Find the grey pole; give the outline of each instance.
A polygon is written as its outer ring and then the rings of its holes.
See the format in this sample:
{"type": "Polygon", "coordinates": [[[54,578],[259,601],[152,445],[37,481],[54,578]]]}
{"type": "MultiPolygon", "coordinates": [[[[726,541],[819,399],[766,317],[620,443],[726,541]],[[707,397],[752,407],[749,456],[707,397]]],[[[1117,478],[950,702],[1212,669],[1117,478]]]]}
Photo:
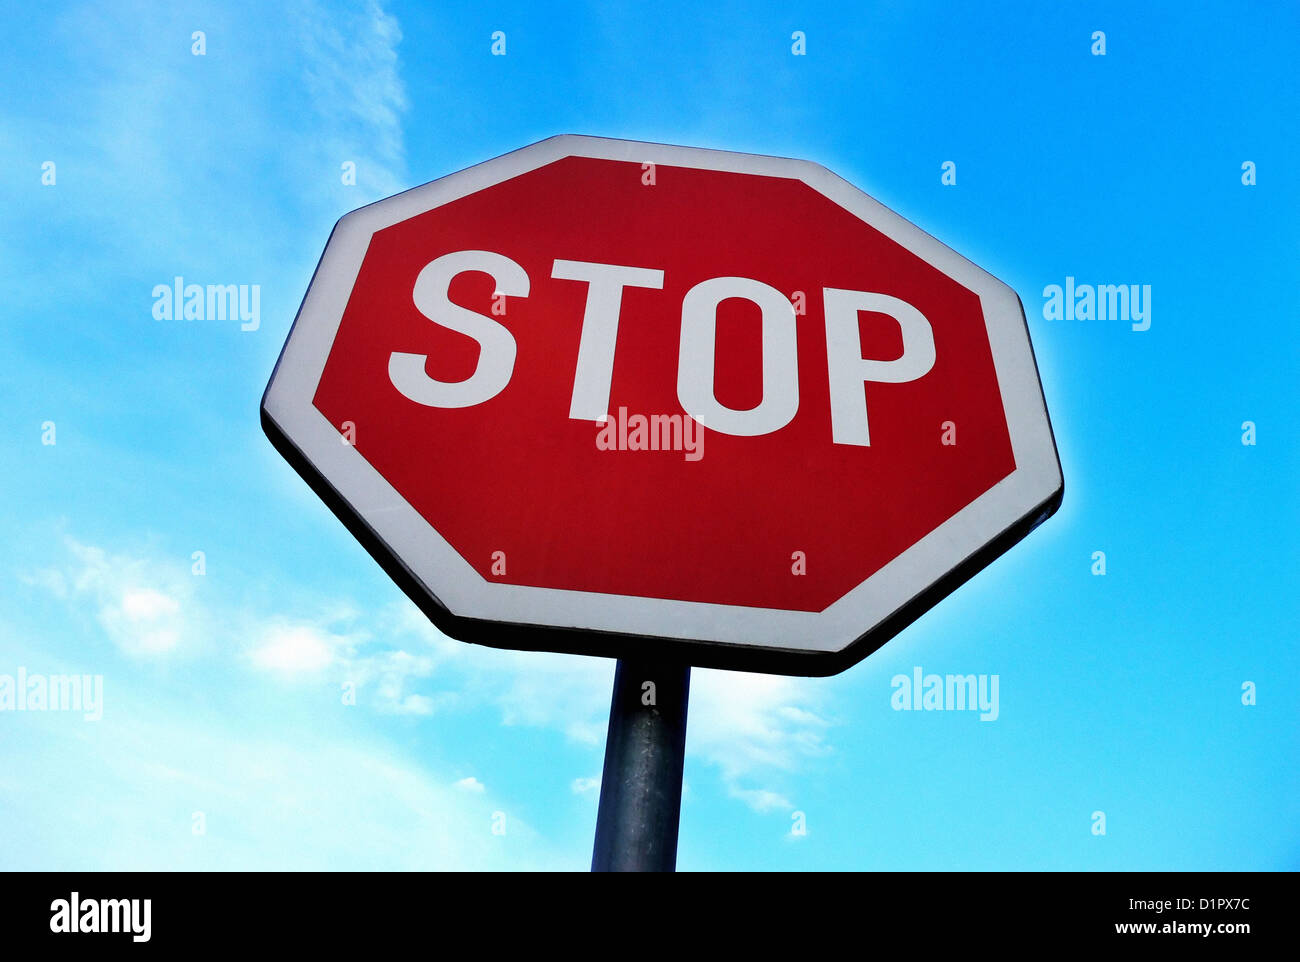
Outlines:
{"type": "Polygon", "coordinates": [[[679,823],[690,672],[688,665],[650,661],[618,660],[615,675],[595,837],[592,871],[675,871],[679,823]]]}

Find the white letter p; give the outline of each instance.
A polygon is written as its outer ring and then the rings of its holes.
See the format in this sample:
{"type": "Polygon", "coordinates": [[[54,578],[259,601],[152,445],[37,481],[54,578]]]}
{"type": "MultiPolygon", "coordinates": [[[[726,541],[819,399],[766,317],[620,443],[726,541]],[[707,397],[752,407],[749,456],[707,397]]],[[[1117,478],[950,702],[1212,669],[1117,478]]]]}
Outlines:
{"type": "Polygon", "coordinates": [[[870,438],[863,386],[865,382],[900,383],[916,380],[931,371],[936,357],[932,326],[921,312],[903,300],[885,294],[830,288],[823,289],[833,441],[842,444],[870,446],[870,438]],[[886,314],[898,323],[902,334],[903,352],[899,358],[887,361],[863,359],[858,316],[863,311],[886,314]]]}

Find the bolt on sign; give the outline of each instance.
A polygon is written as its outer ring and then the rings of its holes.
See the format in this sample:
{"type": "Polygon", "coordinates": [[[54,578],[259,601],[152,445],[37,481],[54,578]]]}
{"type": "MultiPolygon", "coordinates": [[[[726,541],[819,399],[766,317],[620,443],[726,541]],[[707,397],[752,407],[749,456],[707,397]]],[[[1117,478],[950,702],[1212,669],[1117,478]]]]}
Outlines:
{"type": "Polygon", "coordinates": [[[416,604],[449,636],[490,645],[630,657],[669,657],[700,665],[811,675],[838,672],[871,652],[1051,515],[1062,501],[1062,474],[1020,300],[1012,289],[823,167],[799,160],[586,137],[560,135],[349,213],[333,231],[262,401],[262,420],[269,437],[416,604]]]}

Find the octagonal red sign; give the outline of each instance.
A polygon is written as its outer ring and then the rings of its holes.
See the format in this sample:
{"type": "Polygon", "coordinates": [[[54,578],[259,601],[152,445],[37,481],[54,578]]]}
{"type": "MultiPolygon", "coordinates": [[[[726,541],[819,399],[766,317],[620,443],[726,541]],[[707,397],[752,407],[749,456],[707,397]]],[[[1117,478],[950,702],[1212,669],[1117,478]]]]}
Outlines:
{"type": "Polygon", "coordinates": [[[1063,484],[1021,307],[1013,291],[820,166],[784,159],[580,137],[557,137],[350,213],[335,228],[263,400],[263,423],[275,443],[434,622],[455,637],[497,645],[623,655],[663,652],[695,663],[812,674],[838,670],[869,652],[1056,510],[1063,484]]]}

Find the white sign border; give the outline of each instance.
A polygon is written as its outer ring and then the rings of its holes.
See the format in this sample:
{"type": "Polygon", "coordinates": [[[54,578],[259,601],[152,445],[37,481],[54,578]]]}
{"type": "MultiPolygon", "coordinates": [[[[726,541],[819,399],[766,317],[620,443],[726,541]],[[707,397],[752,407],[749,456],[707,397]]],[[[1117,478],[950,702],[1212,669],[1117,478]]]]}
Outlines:
{"type": "Polygon", "coordinates": [[[843,651],[1035,510],[1059,497],[1064,482],[1021,305],[1012,289],[822,166],[802,160],[562,134],[351,212],[336,224],[266,391],[262,411],[432,597],[454,616],[513,624],[713,643],[726,646],[830,654],[843,651]],[[1015,471],[826,609],[815,613],[649,598],[498,583],[485,580],[318,411],[311,402],[373,233],[472,193],[571,155],[799,179],[980,296],[1016,465],[1015,471]]]}

